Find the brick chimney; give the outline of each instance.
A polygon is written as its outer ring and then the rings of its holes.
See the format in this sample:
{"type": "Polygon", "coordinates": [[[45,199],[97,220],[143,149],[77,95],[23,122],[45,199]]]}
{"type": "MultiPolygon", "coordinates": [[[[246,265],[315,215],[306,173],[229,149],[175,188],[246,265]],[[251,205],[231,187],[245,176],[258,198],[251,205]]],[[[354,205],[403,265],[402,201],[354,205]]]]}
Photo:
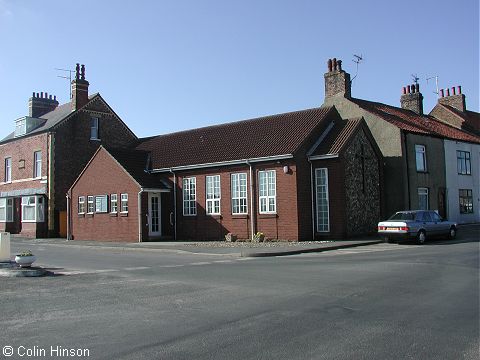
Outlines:
{"type": "Polygon", "coordinates": [[[71,101],[72,105],[72,110],[74,111],[79,109],[85,105],[88,101],[88,90],[89,82],[85,80],[85,65],[81,64],[81,68],[79,62],[76,65],[76,70],[75,79],[71,82],[72,90],[72,97],[71,101]]]}
{"type": "Polygon", "coordinates": [[[32,96],[29,100],[28,107],[29,105],[29,116],[35,118],[39,118],[45,114],[54,110],[55,110],[59,103],[56,99],[56,96],[48,95],[48,93],[46,92],[37,93],[33,92],[32,96]]]}
{"type": "Polygon", "coordinates": [[[420,115],[423,115],[423,96],[419,90],[419,85],[418,83],[410,85],[403,87],[400,101],[402,109],[410,110],[420,115]]]}
{"type": "Polygon", "coordinates": [[[351,98],[351,85],[350,74],[342,70],[342,61],[335,58],[328,60],[327,64],[328,68],[328,72],[324,74],[325,84],[325,98],[336,97],[340,97],[351,98]]]}
{"type": "Polygon", "coordinates": [[[449,89],[440,89],[440,96],[438,102],[441,104],[450,106],[462,112],[466,112],[466,107],[465,96],[461,90],[461,86],[457,86],[457,88],[453,87],[451,89],[451,94],[449,89]]]}

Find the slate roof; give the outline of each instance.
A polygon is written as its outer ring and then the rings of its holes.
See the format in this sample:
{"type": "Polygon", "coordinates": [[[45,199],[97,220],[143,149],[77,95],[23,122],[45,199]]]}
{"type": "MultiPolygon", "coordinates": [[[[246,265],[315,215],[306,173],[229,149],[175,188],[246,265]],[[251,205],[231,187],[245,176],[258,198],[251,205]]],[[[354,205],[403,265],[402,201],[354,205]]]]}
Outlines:
{"type": "Polygon", "coordinates": [[[152,156],[152,169],[160,169],[181,166],[249,159],[290,154],[294,154],[307,138],[312,131],[326,118],[333,108],[322,107],[268,116],[179,132],[147,138],[140,139],[137,150],[150,151],[152,156]]]}
{"type": "Polygon", "coordinates": [[[360,99],[352,98],[352,101],[362,108],[382,118],[403,130],[408,132],[462,141],[476,143],[480,143],[480,136],[459,129],[440,121],[433,117],[428,115],[418,115],[412,111],[380,103],[373,102],[360,99]]]}
{"type": "Polygon", "coordinates": [[[345,147],[348,143],[352,136],[354,134],[364,121],[363,118],[354,118],[351,119],[336,121],[334,125],[325,138],[319,145],[311,155],[313,156],[322,155],[338,155],[345,147]]]}
{"type": "MultiPolygon", "coordinates": [[[[71,114],[73,113],[72,108],[71,102],[67,102],[67,103],[60,105],[54,110],[43,115],[39,118],[47,120],[42,125],[24,135],[16,138],[20,138],[39,133],[45,132],[51,129],[64,120],[71,114]]],[[[14,131],[0,141],[2,143],[9,140],[16,139],[14,136],[14,131]]],[[[96,93],[89,96],[89,101],[100,94],[96,93]]],[[[14,127],[12,121],[12,128],[14,127]]]]}
{"type": "Polygon", "coordinates": [[[106,149],[105,150],[109,152],[128,173],[138,182],[141,187],[159,189],[169,189],[169,186],[161,180],[158,175],[145,172],[148,160],[149,152],[145,151],[134,150],[106,149]]]}

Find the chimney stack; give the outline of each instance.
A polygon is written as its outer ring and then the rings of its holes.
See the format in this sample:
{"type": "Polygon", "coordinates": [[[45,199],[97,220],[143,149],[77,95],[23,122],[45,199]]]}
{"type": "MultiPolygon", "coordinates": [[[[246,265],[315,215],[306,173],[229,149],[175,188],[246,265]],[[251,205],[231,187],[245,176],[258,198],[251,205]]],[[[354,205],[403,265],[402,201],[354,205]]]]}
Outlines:
{"type": "Polygon", "coordinates": [[[418,82],[415,84],[409,85],[405,88],[403,87],[400,101],[402,109],[410,110],[420,115],[423,115],[423,96],[420,91],[418,82]]]}
{"type": "Polygon", "coordinates": [[[351,98],[351,84],[350,75],[342,69],[342,60],[338,60],[335,58],[327,60],[327,73],[324,74],[325,84],[325,98],[336,97],[340,97],[351,98]]]}
{"type": "Polygon", "coordinates": [[[35,93],[34,91],[31,98],[29,98],[29,116],[35,118],[39,118],[45,114],[52,111],[56,109],[59,104],[55,95],[52,100],[52,95],[48,96],[48,92],[35,93]]]}
{"type": "Polygon", "coordinates": [[[465,96],[466,95],[462,94],[461,86],[457,86],[457,88],[453,87],[451,89],[451,93],[449,88],[440,90],[440,97],[438,101],[441,104],[449,106],[454,108],[462,112],[466,112],[466,107],[465,96]],[[445,95],[446,92],[446,97],[445,95]]]}
{"type": "Polygon", "coordinates": [[[72,105],[72,111],[78,110],[85,105],[88,101],[88,92],[89,82],[85,80],[85,65],[76,64],[75,79],[71,82],[72,90],[72,97],[71,101],[72,105]]]}

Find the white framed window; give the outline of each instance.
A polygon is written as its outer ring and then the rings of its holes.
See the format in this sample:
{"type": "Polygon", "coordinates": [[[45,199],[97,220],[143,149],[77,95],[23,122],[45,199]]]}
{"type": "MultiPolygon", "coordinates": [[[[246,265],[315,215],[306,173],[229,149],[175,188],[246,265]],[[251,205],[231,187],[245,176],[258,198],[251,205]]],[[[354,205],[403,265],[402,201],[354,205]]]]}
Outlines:
{"type": "Polygon", "coordinates": [[[235,174],[231,174],[231,185],[232,207],[232,214],[236,215],[239,214],[248,214],[247,199],[247,173],[237,173],[235,174]]]}
{"type": "Polygon", "coordinates": [[[429,208],[429,193],[428,188],[419,188],[417,189],[418,197],[418,209],[421,210],[428,210],[429,208]]]}
{"type": "Polygon", "coordinates": [[[427,170],[426,157],[426,149],[424,145],[415,145],[416,161],[416,170],[419,172],[426,172],[427,170]]]}
{"type": "Polygon", "coordinates": [[[111,203],[110,208],[110,212],[113,213],[117,213],[118,209],[118,205],[117,194],[111,194],[110,197],[110,201],[111,203]]]}
{"type": "Polygon", "coordinates": [[[463,175],[471,175],[471,159],[470,152],[457,150],[457,173],[463,175]]]}
{"type": "Polygon", "coordinates": [[[22,197],[22,203],[21,201],[22,209],[22,222],[44,222],[44,211],[45,209],[43,196],[26,196],[22,197]]]}
{"type": "Polygon", "coordinates": [[[206,176],[206,213],[210,215],[220,215],[221,188],[220,181],[220,175],[214,175],[210,176],[206,176]]]}
{"type": "Polygon", "coordinates": [[[13,198],[0,198],[0,222],[13,222],[13,198]]]}
{"type": "Polygon", "coordinates": [[[95,212],[98,213],[106,213],[108,208],[108,196],[106,195],[99,195],[95,196],[95,212]]]}
{"type": "Polygon", "coordinates": [[[93,140],[98,140],[99,138],[99,118],[97,117],[92,117],[91,120],[91,132],[90,139],[93,140]]]}
{"type": "Polygon", "coordinates": [[[196,203],[196,177],[183,178],[183,216],[194,216],[197,214],[196,203]]]}
{"type": "Polygon", "coordinates": [[[34,170],[33,177],[36,178],[41,178],[42,164],[42,153],[41,151],[37,151],[35,152],[34,153],[34,170]]]}
{"type": "Polygon", "coordinates": [[[266,171],[259,171],[259,195],[260,213],[276,213],[276,174],[275,170],[268,170],[266,171]]]}
{"type": "Polygon", "coordinates": [[[316,168],[315,171],[315,178],[316,200],[316,222],[317,232],[329,232],[329,195],[328,172],[328,168],[316,168]]]}
{"type": "Polygon", "coordinates": [[[85,196],[79,196],[78,199],[78,214],[84,214],[85,212],[85,196]]]}
{"type": "Polygon", "coordinates": [[[93,214],[95,208],[94,207],[94,196],[87,196],[87,213],[92,214],[93,214]]]}
{"type": "Polygon", "coordinates": [[[122,194],[121,195],[121,212],[124,213],[128,213],[128,194],[124,193],[122,194]]]}
{"type": "Polygon", "coordinates": [[[5,158],[5,168],[4,181],[7,182],[11,182],[12,178],[11,176],[11,172],[12,168],[11,169],[12,161],[11,157],[7,158],[5,158]]]}

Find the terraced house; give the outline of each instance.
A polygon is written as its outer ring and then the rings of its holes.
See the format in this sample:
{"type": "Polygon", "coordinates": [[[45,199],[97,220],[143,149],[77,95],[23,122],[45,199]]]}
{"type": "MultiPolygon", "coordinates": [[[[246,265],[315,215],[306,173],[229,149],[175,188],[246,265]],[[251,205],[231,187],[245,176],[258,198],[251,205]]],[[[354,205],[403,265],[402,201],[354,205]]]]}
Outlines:
{"type": "Polygon", "coordinates": [[[119,148],[131,145],[138,139],[99,94],[88,95],[89,83],[85,78],[85,67],[77,64],[75,78],[72,82],[72,99],[67,103],[60,105],[55,96],[44,93],[33,93],[28,103],[28,114],[12,122],[12,133],[0,141],[0,219],[0,230],[31,237],[58,236],[67,236],[66,192],[92,155],[101,144],[119,148]]]}
{"type": "Polygon", "coordinates": [[[453,88],[451,93],[442,91],[437,105],[428,116],[423,113],[423,97],[417,83],[403,87],[399,107],[352,97],[351,86],[350,74],[343,70],[341,60],[330,59],[327,65],[328,69],[325,75],[325,95],[324,106],[335,106],[343,118],[363,117],[368,125],[381,151],[385,162],[384,195],[387,217],[398,210],[415,209],[430,209],[437,210],[441,216],[463,223],[480,222],[479,180],[480,174],[479,148],[480,142],[480,117],[478,113],[466,110],[465,99],[459,87],[457,94],[453,88]]]}

